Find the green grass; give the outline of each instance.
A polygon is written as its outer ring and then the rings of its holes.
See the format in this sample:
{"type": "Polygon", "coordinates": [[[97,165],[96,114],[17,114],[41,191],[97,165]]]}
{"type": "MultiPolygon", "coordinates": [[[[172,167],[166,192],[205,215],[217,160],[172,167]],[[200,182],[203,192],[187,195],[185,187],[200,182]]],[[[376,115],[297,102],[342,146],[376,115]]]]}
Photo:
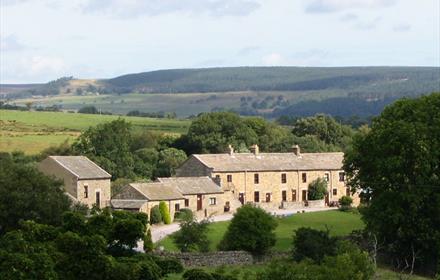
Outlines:
{"type": "MultiPolygon", "coordinates": [[[[236,276],[240,280],[251,279],[255,279],[257,273],[263,271],[267,264],[260,264],[258,265],[234,266],[210,267],[202,268],[206,271],[211,272],[220,272],[226,275],[232,275],[236,276]]],[[[401,279],[399,273],[386,269],[382,268],[378,268],[375,275],[374,279],[387,280],[397,280],[401,279]]],[[[171,274],[164,279],[171,280],[178,280],[182,279],[182,274],[171,274]]],[[[404,278],[402,279],[415,280],[426,280],[430,279],[420,276],[414,275],[410,277],[407,275],[404,276],[409,278],[404,278]]]]}
{"type": "MultiPolygon", "coordinates": [[[[277,239],[274,249],[278,251],[289,251],[291,246],[293,231],[301,227],[309,227],[324,230],[328,228],[332,236],[342,236],[351,233],[353,230],[362,229],[364,225],[360,218],[359,214],[348,213],[335,210],[336,211],[329,211],[295,214],[292,216],[285,218],[278,219],[278,226],[275,231],[277,239]]],[[[212,223],[209,227],[208,237],[211,242],[210,250],[215,250],[218,244],[222,238],[229,224],[229,221],[223,222],[212,223]]],[[[157,246],[164,246],[165,249],[171,251],[177,251],[171,237],[168,237],[158,242],[157,246]]]]}
{"type": "MultiPolygon", "coordinates": [[[[57,145],[67,140],[73,141],[81,132],[92,126],[112,121],[120,117],[115,115],[96,115],[58,112],[35,112],[7,110],[0,110],[0,151],[7,152],[18,150],[23,151],[28,154],[35,154],[48,147],[53,145],[57,145]]],[[[189,126],[190,122],[181,120],[169,119],[160,119],[122,116],[122,117],[132,124],[134,130],[149,130],[170,133],[185,133],[189,126]]]]}

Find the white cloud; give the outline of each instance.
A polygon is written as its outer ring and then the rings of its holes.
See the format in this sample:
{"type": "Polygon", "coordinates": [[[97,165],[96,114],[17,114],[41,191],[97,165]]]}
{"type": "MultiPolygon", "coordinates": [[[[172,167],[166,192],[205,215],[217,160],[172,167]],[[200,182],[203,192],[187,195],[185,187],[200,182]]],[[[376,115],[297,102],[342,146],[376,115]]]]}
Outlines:
{"type": "Polygon", "coordinates": [[[216,16],[240,16],[247,15],[260,7],[260,4],[254,0],[87,0],[84,4],[82,8],[84,12],[93,13],[101,13],[120,18],[129,18],[147,15],[148,16],[154,16],[162,14],[177,12],[196,14],[206,14],[216,16]]]}
{"type": "Polygon", "coordinates": [[[285,61],[285,60],[281,54],[277,53],[272,53],[262,57],[262,61],[263,65],[270,66],[275,66],[284,65],[285,61]]]}
{"type": "Polygon", "coordinates": [[[396,1],[394,0],[311,0],[313,1],[308,0],[304,10],[308,13],[325,13],[338,12],[351,9],[374,9],[386,7],[394,5],[396,1]]]}
{"type": "Polygon", "coordinates": [[[400,25],[396,25],[393,27],[393,31],[398,32],[406,32],[410,30],[411,29],[411,25],[407,24],[398,24],[400,25]]]}
{"type": "Polygon", "coordinates": [[[22,50],[26,47],[22,44],[21,44],[15,35],[8,35],[6,36],[0,36],[0,51],[4,52],[9,51],[17,51],[22,50]]]}

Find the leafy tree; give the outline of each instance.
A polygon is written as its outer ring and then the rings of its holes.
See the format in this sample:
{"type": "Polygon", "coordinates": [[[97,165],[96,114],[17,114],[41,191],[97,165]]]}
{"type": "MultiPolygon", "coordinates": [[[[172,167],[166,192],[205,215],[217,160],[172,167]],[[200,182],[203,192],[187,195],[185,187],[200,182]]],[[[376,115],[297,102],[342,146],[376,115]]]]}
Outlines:
{"type": "Polygon", "coordinates": [[[142,222],[137,219],[130,217],[131,218],[119,219],[115,220],[113,225],[111,238],[113,241],[115,246],[120,247],[126,246],[131,249],[137,246],[137,241],[142,239],[145,234],[145,227],[142,222]]]}
{"type": "Polygon", "coordinates": [[[150,211],[150,224],[156,224],[162,222],[162,217],[161,212],[158,205],[154,206],[153,206],[150,211]]]}
{"type": "Polygon", "coordinates": [[[143,244],[143,248],[145,252],[152,252],[154,248],[154,244],[153,244],[151,231],[152,230],[148,229],[146,234],[143,239],[144,243],[143,244]]]}
{"type": "Polygon", "coordinates": [[[300,261],[307,258],[312,260],[317,263],[321,263],[325,256],[330,255],[334,255],[336,251],[336,239],[329,236],[329,231],[322,231],[303,227],[296,230],[293,237],[293,260],[300,261]]]}
{"type": "Polygon", "coordinates": [[[254,254],[259,255],[266,253],[275,243],[276,239],[274,231],[277,225],[277,220],[268,213],[261,209],[251,205],[244,205],[237,210],[219,246],[220,249],[225,250],[243,250],[248,251],[254,254]]]}
{"type": "Polygon", "coordinates": [[[401,264],[415,257],[417,266],[429,269],[435,267],[440,258],[440,138],[440,92],[415,99],[406,99],[400,100],[387,107],[378,118],[374,119],[370,132],[356,135],[352,151],[346,155],[344,165],[347,174],[349,185],[354,189],[361,189],[366,205],[362,212],[367,229],[376,236],[380,242],[385,244],[385,248],[391,259],[397,259],[401,264]]]}
{"type": "Polygon", "coordinates": [[[209,220],[203,220],[198,222],[194,219],[189,220],[185,220],[180,223],[180,230],[172,235],[173,241],[177,247],[183,252],[198,251],[205,252],[209,250],[209,244],[210,242],[207,236],[208,230],[209,220]]]}
{"type": "Polygon", "coordinates": [[[98,109],[94,106],[85,106],[78,110],[78,113],[87,114],[97,114],[99,113],[98,109]]]}
{"type": "Polygon", "coordinates": [[[327,182],[322,178],[317,178],[317,179],[311,182],[308,187],[308,200],[317,200],[324,199],[325,195],[328,193],[327,188],[327,182]]]}
{"type": "Polygon", "coordinates": [[[191,270],[187,270],[183,275],[183,279],[186,280],[215,280],[211,274],[201,269],[189,269],[191,270]]]}
{"type": "Polygon", "coordinates": [[[166,224],[170,224],[171,222],[171,218],[169,210],[167,204],[163,201],[162,200],[159,204],[159,208],[163,222],[166,224]]]}
{"type": "Polygon", "coordinates": [[[338,201],[341,208],[339,209],[344,210],[350,209],[353,202],[353,199],[349,196],[342,196],[338,201]]]}
{"type": "Polygon", "coordinates": [[[88,156],[112,175],[113,179],[120,178],[135,178],[134,167],[135,163],[130,149],[131,141],[130,123],[121,118],[111,122],[97,125],[96,127],[92,127],[82,133],[73,145],[74,151],[88,156]]]}
{"type": "Polygon", "coordinates": [[[159,160],[157,166],[156,177],[169,177],[175,175],[175,171],[187,158],[187,157],[184,151],[173,148],[168,148],[159,152],[159,160]]]}
{"type": "Polygon", "coordinates": [[[0,154],[0,234],[4,234],[7,231],[18,228],[20,220],[33,220],[40,223],[56,225],[61,223],[61,214],[69,209],[70,201],[64,193],[62,189],[62,183],[46,176],[39,172],[33,164],[29,163],[29,159],[20,154],[0,154]]]}
{"type": "Polygon", "coordinates": [[[201,113],[191,124],[187,136],[186,136],[188,148],[186,149],[187,153],[218,153],[226,151],[229,144],[230,144],[236,147],[243,143],[247,146],[257,143],[257,134],[248,126],[247,126],[239,116],[233,113],[223,112],[217,112],[213,113],[201,113]]]}

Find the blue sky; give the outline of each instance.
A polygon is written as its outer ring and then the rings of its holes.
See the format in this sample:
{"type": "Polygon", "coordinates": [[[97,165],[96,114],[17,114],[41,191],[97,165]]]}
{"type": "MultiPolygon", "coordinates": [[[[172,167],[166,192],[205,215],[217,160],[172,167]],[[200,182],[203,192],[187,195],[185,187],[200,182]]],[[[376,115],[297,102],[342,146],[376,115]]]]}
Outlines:
{"type": "Polygon", "coordinates": [[[79,78],[106,78],[128,73],[173,68],[221,67],[228,66],[354,66],[394,65],[415,66],[440,66],[440,0],[203,0],[72,0],[68,1],[46,0],[0,0],[0,83],[18,83],[45,82],[63,76],[73,76],[79,78]]]}

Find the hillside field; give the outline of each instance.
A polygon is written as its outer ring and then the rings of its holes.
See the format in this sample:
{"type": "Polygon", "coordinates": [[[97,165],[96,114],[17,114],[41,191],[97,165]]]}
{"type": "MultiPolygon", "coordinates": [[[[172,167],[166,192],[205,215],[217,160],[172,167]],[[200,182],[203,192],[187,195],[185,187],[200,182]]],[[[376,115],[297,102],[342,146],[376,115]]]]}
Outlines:
{"type": "MultiPolygon", "coordinates": [[[[70,142],[80,135],[80,133],[89,127],[114,120],[120,117],[115,115],[96,115],[56,112],[36,112],[5,110],[0,110],[0,152],[9,152],[17,150],[23,151],[27,154],[35,154],[50,146],[57,145],[67,140],[70,142]]],[[[132,124],[134,130],[148,130],[178,134],[186,132],[190,123],[189,121],[166,119],[161,119],[121,116],[132,124]]]]}

